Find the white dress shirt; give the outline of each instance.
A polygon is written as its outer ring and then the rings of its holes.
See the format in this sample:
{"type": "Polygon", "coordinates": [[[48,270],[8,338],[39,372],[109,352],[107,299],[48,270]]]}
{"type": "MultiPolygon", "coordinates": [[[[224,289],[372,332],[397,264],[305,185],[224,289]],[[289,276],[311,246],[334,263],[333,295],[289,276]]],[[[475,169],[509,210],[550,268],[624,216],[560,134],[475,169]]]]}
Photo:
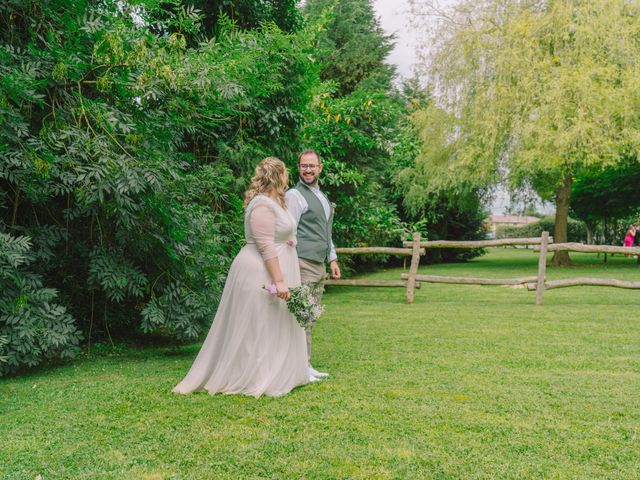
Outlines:
{"type": "MultiPolygon", "coordinates": [[[[297,224],[299,223],[301,216],[309,209],[307,201],[297,189],[290,189],[286,192],[285,199],[287,207],[297,224]]],[[[327,221],[329,221],[331,213],[331,207],[325,195],[321,193],[319,187],[308,187],[319,200],[324,210],[327,221]]],[[[331,238],[330,239],[330,245],[329,262],[337,259],[335,247],[331,238]]]]}

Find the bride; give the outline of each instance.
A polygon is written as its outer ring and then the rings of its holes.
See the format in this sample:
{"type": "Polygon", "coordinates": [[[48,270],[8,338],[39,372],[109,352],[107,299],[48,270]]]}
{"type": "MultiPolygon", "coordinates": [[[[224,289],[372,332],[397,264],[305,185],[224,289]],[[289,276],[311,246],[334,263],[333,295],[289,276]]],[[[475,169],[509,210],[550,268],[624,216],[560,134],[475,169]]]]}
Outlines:
{"type": "Polygon", "coordinates": [[[245,217],[244,224],[246,244],[235,258],[229,272],[218,309],[207,337],[191,368],[184,379],[172,391],[183,394],[205,390],[210,393],[278,396],[286,394],[294,388],[310,381],[307,359],[305,333],[287,309],[285,300],[290,297],[289,288],[300,284],[300,276],[295,244],[296,223],[285,207],[285,189],[288,183],[287,169],[281,160],[269,156],[258,164],[250,186],[245,195],[245,217]],[[262,286],[275,284],[277,295],[270,295],[262,286]]]}

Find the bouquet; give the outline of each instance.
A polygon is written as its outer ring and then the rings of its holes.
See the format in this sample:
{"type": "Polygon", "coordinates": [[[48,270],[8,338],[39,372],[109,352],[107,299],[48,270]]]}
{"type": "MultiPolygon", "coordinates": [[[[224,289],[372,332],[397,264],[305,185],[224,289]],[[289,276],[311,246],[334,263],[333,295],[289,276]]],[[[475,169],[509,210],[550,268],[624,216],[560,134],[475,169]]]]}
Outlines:
{"type": "MultiPolygon", "coordinates": [[[[317,302],[317,289],[322,287],[320,283],[312,282],[305,282],[297,287],[293,287],[289,289],[290,297],[287,301],[287,305],[288,309],[301,327],[305,329],[314,323],[323,312],[324,307],[317,302]]],[[[274,283],[264,287],[270,294],[275,295],[277,291],[274,283]]]]}

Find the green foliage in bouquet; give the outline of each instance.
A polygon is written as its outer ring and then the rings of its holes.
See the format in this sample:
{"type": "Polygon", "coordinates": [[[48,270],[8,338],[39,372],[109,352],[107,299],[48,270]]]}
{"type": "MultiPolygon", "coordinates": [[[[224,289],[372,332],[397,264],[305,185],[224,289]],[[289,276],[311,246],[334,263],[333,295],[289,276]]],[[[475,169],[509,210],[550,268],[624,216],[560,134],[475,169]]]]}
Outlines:
{"type": "Polygon", "coordinates": [[[323,288],[321,284],[313,282],[304,282],[299,286],[290,289],[291,296],[287,302],[287,307],[301,327],[306,329],[315,323],[325,309],[318,300],[319,296],[319,289],[323,288]]]}

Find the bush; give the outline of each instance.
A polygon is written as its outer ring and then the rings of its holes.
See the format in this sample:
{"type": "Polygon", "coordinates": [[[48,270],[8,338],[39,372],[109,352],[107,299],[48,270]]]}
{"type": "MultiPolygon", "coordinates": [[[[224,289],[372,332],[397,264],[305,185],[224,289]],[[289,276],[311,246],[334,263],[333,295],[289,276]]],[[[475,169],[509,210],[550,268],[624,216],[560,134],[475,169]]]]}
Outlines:
{"type": "MultiPolygon", "coordinates": [[[[545,216],[536,222],[521,226],[499,226],[496,231],[496,238],[517,238],[540,237],[543,231],[548,231],[551,237],[554,235],[555,216],[545,216]]],[[[567,228],[568,242],[582,242],[586,241],[587,235],[586,225],[581,221],[569,218],[567,228]]]]}
{"type": "Polygon", "coordinates": [[[36,260],[36,254],[32,251],[31,238],[24,236],[14,236],[0,232],[0,313],[0,370],[0,375],[12,372],[23,366],[35,366],[47,359],[71,357],[77,353],[81,335],[75,324],[73,317],[67,313],[66,308],[56,303],[57,293],[55,289],[44,287],[41,276],[28,270],[28,266],[36,260]]]}

